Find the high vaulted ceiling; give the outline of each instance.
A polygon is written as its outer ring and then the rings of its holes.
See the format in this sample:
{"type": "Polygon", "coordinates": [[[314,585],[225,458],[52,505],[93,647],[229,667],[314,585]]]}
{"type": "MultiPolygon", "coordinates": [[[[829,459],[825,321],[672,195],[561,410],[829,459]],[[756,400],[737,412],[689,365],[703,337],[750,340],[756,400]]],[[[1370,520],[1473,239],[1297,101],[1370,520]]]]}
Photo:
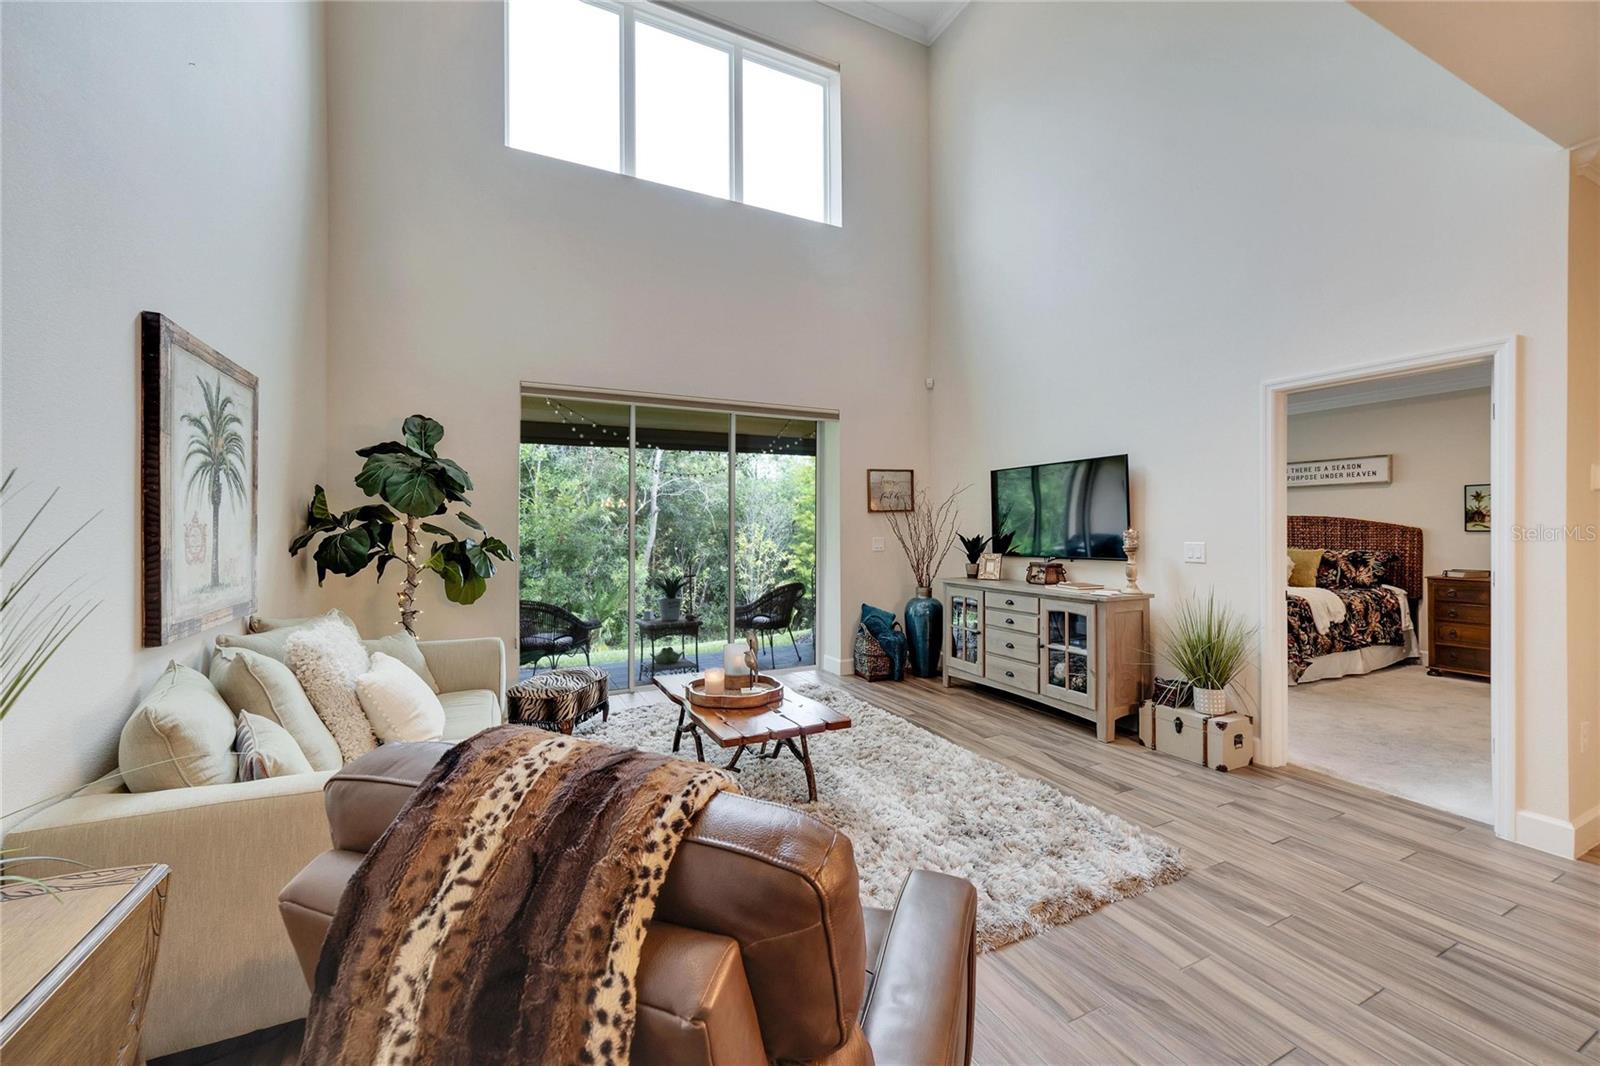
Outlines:
{"type": "Polygon", "coordinates": [[[1354,6],[1562,147],[1575,148],[1600,140],[1600,3],[1593,0],[1446,2],[1423,0],[1351,0],[1354,6]]]}

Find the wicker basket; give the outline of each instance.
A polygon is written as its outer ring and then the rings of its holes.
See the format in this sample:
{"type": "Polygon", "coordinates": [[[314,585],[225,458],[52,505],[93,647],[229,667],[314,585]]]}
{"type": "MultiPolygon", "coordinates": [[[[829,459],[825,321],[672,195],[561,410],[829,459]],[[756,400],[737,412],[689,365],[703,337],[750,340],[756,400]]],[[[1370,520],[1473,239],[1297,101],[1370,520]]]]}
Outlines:
{"type": "MultiPolygon", "coordinates": [[[[853,666],[855,674],[869,681],[887,680],[893,678],[893,665],[891,659],[864,625],[858,623],[853,645],[853,666]]],[[[902,632],[899,622],[895,622],[892,627],[895,632],[902,632]]]]}

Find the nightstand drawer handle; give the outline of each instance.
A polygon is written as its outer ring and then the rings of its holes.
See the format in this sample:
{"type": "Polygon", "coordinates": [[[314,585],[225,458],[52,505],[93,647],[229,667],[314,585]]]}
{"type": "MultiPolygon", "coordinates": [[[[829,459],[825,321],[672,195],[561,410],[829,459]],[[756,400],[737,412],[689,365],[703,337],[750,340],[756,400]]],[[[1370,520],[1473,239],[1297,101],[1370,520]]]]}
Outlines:
{"type": "Polygon", "coordinates": [[[1015,601],[1009,598],[1005,601],[1005,605],[1010,606],[1015,606],[1015,601]]]}
{"type": "Polygon", "coordinates": [[[1008,617],[1005,622],[1009,625],[1014,625],[1015,623],[1014,618],[1008,617]]]}
{"type": "Polygon", "coordinates": [[[1015,649],[1014,643],[1008,641],[1005,646],[1009,649],[1015,649]]]}
{"type": "Polygon", "coordinates": [[[1016,676],[1012,671],[1008,670],[1004,674],[1009,678],[1013,678],[1016,676]]]}

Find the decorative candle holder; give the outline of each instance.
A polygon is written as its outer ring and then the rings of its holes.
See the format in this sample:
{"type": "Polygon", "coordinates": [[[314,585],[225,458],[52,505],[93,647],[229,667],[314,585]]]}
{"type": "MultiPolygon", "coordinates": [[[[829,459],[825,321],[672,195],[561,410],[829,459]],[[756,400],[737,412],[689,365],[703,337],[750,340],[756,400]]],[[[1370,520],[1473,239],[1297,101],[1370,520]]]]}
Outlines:
{"type": "Polygon", "coordinates": [[[709,694],[722,694],[725,690],[725,670],[720,668],[707,669],[704,682],[705,691],[709,694]]]}
{"type": "Polygon", "coordinates": [[[1138,592],[1142,591],[1137,584],[1137,557],[1140,541],[1139,533],[1136,529],[1130,528],[1123,532],[1123,546],[1127,561],[1125,565],[1125,590],[1131,592],[1138,592]]]}

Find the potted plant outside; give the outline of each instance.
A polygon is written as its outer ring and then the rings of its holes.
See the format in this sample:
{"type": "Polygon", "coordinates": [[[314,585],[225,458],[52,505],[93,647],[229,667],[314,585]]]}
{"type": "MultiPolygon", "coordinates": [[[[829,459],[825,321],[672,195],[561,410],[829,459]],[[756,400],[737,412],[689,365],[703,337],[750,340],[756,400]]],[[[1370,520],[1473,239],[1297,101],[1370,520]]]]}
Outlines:
{"type": "Polygon", "coordinates": [[[663,595],[659,605],[660,617],[667,621],[678,621],[681,617],[681,594],[689,580],[689,576],[676,574],[664,574],[651,577],[650,584],[663,595]]]}
{"type": "Polygon", "coordinates": [[[1210,717],[1226,713],[1226,688],[1246,667],[1255,629],[1226,604],[1217,602],[1214,590],[1204,600],[1194,597],[1179,605],[1176,614],[1166,627],[1167,655],[1182,676],[1193,685],[1194,710],[1210,717]]]}

